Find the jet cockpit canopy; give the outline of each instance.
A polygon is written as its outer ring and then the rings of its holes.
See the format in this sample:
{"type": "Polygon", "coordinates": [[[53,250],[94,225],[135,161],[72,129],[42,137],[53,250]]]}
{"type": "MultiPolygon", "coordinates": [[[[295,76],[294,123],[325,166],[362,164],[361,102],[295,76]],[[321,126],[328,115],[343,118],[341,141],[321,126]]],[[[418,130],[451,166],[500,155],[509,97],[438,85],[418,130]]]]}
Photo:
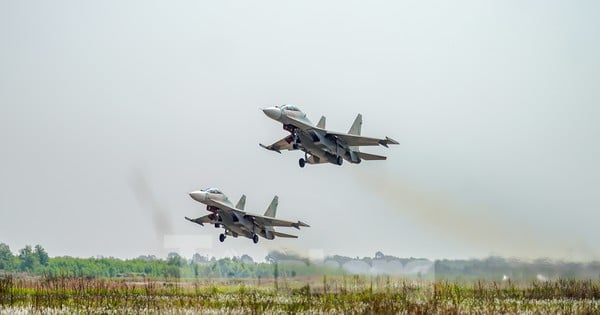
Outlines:
{"type": "Polygon", "coordinates": [[[215,188],[209,188],[203,191],[205,191],[205,192],[213,194],[223,194],[219,189],[215,188]]]}
{"type": "Polygon", "coordinates": [[[280,109],[286,110],[293,111],[301,112],[300,111],[296,106],[289,104],[284,104],[286,105],[282,105],[281,104],[280,109]]]}

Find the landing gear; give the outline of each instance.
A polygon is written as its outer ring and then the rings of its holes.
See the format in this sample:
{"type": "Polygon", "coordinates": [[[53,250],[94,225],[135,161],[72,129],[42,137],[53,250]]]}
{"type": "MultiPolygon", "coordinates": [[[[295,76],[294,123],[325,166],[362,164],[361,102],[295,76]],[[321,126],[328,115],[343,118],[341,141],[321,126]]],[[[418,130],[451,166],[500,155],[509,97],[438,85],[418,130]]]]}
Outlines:
{"type": "Polygon", "coordinates": [[[255,244],[258,243],[259,239],[258,235],[256,234],[254,234],[252,238],[252,239],[255,244]]]}
{"type": "Polygon", "coordinates": [[[214,226],[216,228],[220,228],[220,224],[219,223],[215,223],[214,226]]]}
{"type": "Polygon", "coordinates": [[[298,150],[299,148],[299,143],[301,143],[300,137],[296,128],[292,126],[288,125],[284,125],[284,129],[290,132],[292,137],[291,142],[292,140],[292,146],[293,150],[298,150]]]}
{"type": "Polygon", "coordinates": [[[300,158],[299,161],[299,166],[302,168],[304,168],[306,164],[307,162],[308,164],[308,151],[305,151],[304,158],[300,158]]]}
{"type": "Polygon", "coordinates": [[[340,154],[339,145],[336,141],[336,164],[340,166],[343,164],[343,159],[341,155],[340,154]]]}
{"type": "Polygon", "coordinates": [[[220,234],[219,238],[220,242],[224,242],[224,241],[226,237],[224,234],[220,234]]]}

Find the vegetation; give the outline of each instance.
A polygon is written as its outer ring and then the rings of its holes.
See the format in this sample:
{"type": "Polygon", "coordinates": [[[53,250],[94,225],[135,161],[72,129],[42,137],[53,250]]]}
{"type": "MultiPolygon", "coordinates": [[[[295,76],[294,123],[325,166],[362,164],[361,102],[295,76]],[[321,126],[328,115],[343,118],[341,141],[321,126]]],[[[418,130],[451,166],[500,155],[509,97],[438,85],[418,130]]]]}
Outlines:
{"type": "Polygon", "coordinates": [[[323,264],[315,264],[298,255],[272,251],[265,259],[266,263],[256,263],[248,256],[219,259],[204,257],[196,253],[190,260],[172,252],[164,260],[151,256],[141,256],[135,259],[52,257],[40,246],[26,246],[13,255],[8,245],[0,243],[0,313],[41,313],[60,314],[83,313],[255,313],[368,313],[385,314],[396,313],[445,314],[468,313],[600,313],[600,264],[538,261],[528,262],[491,257],[483,260],[446,260],[431,262],[424,259],[410,258],[403,259],[378,253],[372,258],[328,257],[323,264]],[[397,277],[378,273],[388,266],[399,266],[406,271],[409,266],[430,266],[430,278],[419,273],[397,277]],[[344,268],[347,264],[380,270],[370,276],[351,274],[344,268]]]}
{"type": "Polygon", "coordinates": [[[485,313],[582,313],[597,314],[600,310],[600,281],[562,280],[524,284],[489,282],[477,282],[463,283],[443,281],[419,281],[381,277],[342,276],[315,278],[307,278],[300,282],[287,282],[275,288],[272,281],[258,282],[226,280],[206,281],[155,280],[130,278],[126,279],[102,279],[59,277],[15,278],[7,276],[0,280],[0,313],[33,312],[59,314],[84,313],[152,313],[160,314],[197,313],[322,313],[335,314],[358,313],[381,314],[410,313],[428,314],[485,313]]]}
{"type": "Polygon", "coordinates": [[[254,263],[251,258],[247,256],[209,260],[196,254],[192,260],[185,259],[176,253],[170,253],[166,259],[159,259],[153,256],[141,256],[135,259],[101,258],[50,257],[41,246],[37,245],[33,248],[29,245],[20,250],[18,255],[13,255],[8,245],[0,243],[0,272],[11,273],[19,272],[34,275],[60,276],[103,277],[121,277],[142,276],[152,278],[260,278],[273,277],[274,273],[279,277],[291,277],[312,275],[337,274],[344,273],[339,269],[302,263],[283,266],[278,266],[274,258],[270,258],[271,262],[265,263],[254,263]]]}
{"type": "Polygon", "coordinates": [[[434,262],[421,258],[400,258],[377,252],[374,257],[353,258],[336,255],[327,257],[324,263],[313,263],[297,254],[272,251],[265,258],[265,262],[256,263],[250,256],[215,259],[196,254],[190,259],[185,258],[176,253],[170,253],[164,260],[153,256],[143,256],[133,259],[125,259],[98,257],[94,258],[50,257],[41,245],[26,246],[13,255],[8,245],[0,243],[0,274],[21,273],[40,276],[76,276],[100,278],[142,276],[155,279],[168,278],[242,278],[295,277],[354,274],[403,276],[417,279],[469,281],[486,280],[541,281],[553,279],[600,279],[600,262],[579,263],[550,261],[541,259],[529,262],[520,260],[491,257],[485,259],[457,260],[439,260],[434,262]]]}

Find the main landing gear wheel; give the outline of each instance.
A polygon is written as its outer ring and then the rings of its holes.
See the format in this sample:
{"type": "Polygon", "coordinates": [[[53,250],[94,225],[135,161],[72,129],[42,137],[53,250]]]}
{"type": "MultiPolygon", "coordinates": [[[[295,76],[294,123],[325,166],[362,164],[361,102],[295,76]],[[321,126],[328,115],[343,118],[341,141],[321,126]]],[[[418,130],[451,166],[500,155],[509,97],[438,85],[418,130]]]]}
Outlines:
{"type": "Polygon", "coordinates": [[[299,161],[299,166],[302,168],[304,168],[306,164],[306,160],[302,158],[300,158],[299,161]]]}
{"type": "Polygon", "coordinates": [[[340,167],[343,163],[343,158],[341,156],[337,156],[336,161],[337,165],[340,165],[340,167]]]}
{"type": "Polygon", "coordinates": [[[258,243],[259,239],[258,235],[256,234],[254,234],[252,239],[255,244],[258,243]]]}
{"type": "Polygon", "coordinates": [[[220,234],[219,238],[220,242],[224,242],[224,241],[226,237],[224,234],[220,234]]]}

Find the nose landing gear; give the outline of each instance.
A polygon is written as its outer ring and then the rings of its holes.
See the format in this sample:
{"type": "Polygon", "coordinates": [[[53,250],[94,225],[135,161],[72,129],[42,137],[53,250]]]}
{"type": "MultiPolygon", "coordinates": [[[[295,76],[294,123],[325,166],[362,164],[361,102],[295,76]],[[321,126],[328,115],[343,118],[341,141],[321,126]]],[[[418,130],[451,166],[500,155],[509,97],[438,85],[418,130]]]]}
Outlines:
{"type": "Polygon", "coordinates": [[[220,234],[219,238],[220,242],[224,242],[224,241],[226,237],[224,234],[220,234]]]}
{"type": "Polygon", "coordinates": [[[255,244],[258,243],[259,239],[258,235],[256,234],[254,234],[252,238],[252,239],[255,244]]]}

